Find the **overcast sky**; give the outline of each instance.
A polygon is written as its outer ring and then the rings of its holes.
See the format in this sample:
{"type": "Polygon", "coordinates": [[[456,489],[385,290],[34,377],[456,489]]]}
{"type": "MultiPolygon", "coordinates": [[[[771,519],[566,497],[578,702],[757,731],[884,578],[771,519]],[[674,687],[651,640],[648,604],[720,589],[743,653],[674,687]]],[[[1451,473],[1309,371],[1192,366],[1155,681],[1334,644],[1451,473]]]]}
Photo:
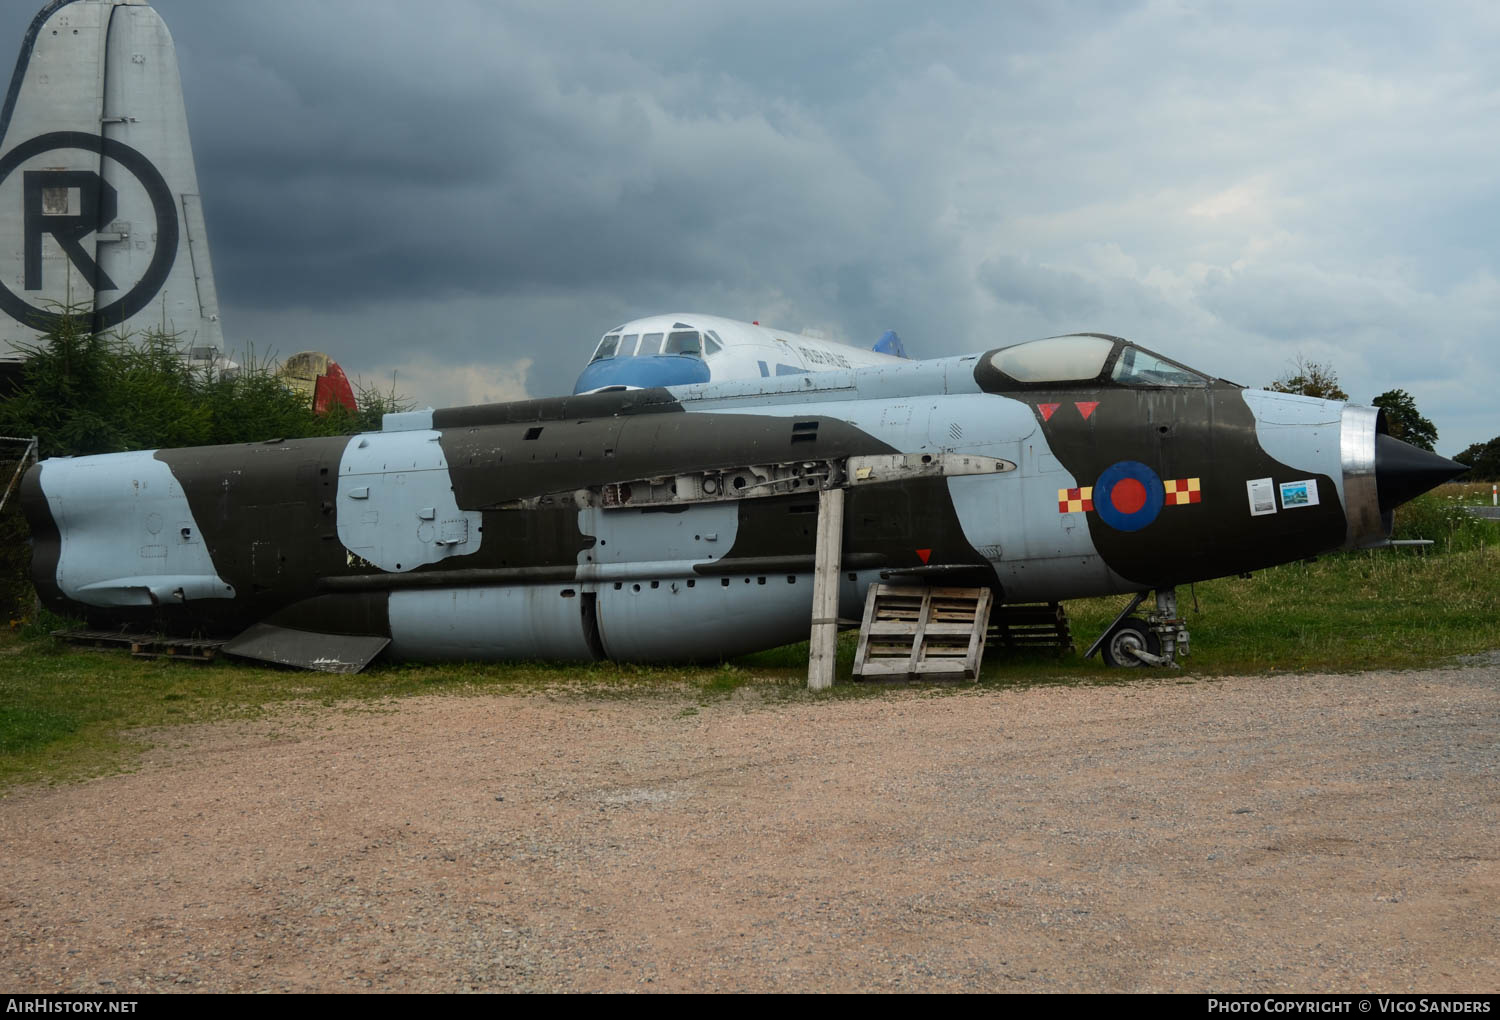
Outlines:
{"type": "MultiPolygon", "coordinates": [[[[1001,3],[609,3],[351,0],[158,0],[181,64],[227,339],[262,353],[326,349],[353,375],[437,405],[566,392],[603,331],[636,315],[691,310],[803,329],[866,346],[894,327],[914,357],[948,355],[1066,331],[1109,331],[1236,382],[1264,386],[1301,358],[1331,364],[1354,400],[1405,387],[1440,430],[1439,451],[1450,454],[1500,433],[1500,240],[1500,7],[1492,3],[1001,3]]],[[[40,0],[11,0],[0,25],[12,54],[40,0]]]]}

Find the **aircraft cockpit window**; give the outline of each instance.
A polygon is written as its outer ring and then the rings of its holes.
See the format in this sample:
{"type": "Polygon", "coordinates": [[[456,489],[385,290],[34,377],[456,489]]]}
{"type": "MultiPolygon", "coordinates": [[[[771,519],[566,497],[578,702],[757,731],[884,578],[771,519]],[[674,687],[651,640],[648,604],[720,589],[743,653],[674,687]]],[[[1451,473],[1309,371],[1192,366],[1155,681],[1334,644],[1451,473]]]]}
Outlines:
{"type": "Polygon", "coordinates": [[[704,336],[704,340],[705,356],[711,356],[717,354],[723,349],[723,343],[716,332],[707,329],[704,336]]]}
{"type": "Polygon", "coordinates": [[[619,356],[624,357],[629,357],[634,355],[639,334],[626,334],[621,337],[619,352],[619,356]]]}
{"type": "Polygon", "coordinates": [[[688,332],[674,332],[669,335],[663,352],[664,354],[697,357],[702,357],[702,346],[699,334],[695,331],[688,332]]]}
{"type": "Polygon", "coordinates": [[[1027,342],[999,351],[992,356],[991,363],[998,370],[1023,383],[1059,382],[1089,380],[1099,377],[1114,346],[1114,341],[1094,336],[1074,335],[1027,342]]]}
{"type": "Polygon", "coordinates": [[[637,352],[637,356],[652,356],[661,353],[661,346],[664,333],[647,333],[642,336],[640,346],[637,352]]]}
{"type": "Polygon", "coordinates": [[[619,334],[608,334],[602,338],[590,362],[616,357],[620,339],[619,334]]]}
{"type": "Polygon", "coordinates": [[[1167,361],[1142,349],[1127,345],[1123,350],[1111,374],[1114,381],[1123,385],[1168,387],[1206,386],[1207,380],[1197,373],[1167,361]]]}

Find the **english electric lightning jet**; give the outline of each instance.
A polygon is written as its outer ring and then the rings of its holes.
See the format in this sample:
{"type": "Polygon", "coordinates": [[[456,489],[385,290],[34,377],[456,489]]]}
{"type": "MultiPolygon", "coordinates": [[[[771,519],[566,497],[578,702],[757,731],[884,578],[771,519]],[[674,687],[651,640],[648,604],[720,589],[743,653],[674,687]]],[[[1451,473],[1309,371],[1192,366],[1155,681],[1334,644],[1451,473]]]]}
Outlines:
{"type": "Polygon", "coordinates": [[[1155,590],[1164,627],[1122,618],[1104,637],[1104,653],[1115,662],[1158,661],[1170,646],[1174,586],[1387,541],[1393,507],[1464,469],[1388,436],[1378,409],[1239,387],[1112,336],[1080,333],[954,357],[723,383],[701,383],[388,415],[380,433],[42,461],[25,475],[22,501],[34,538],[33,581],[47,606],[103,626],[226,636],[229,653],[326,669],[357,669],[385,649],[403,659],[715,660],[802,639],[808,634],[820,492],[845,489],[838,616],[858,619],[868,585],[878,580],[987,586],[1010,604],[1155,590]]]}
{"type": "Polygon", "coordinates": [[[574,393],[781,377],[812,372],[897,364],[907,357],[897,333],[888,330],[872,348],[867,350],[805,334],[772,329],[760,325],[696,313],[649,316],[614,328],[603,336],[574,387],[574,393]]]}
{"type": "MultiPolygon", "coordinates": [[[[1174,585],[1386,540],[1392,507],[1463,468],[1388,437],[1377,410],[1241,388],[1114,338],[1090,334],[1051,338],[954,358],[908,362],[891,333],[871,352],[701,315],[638,320],[605,335],[574,397],[390,415],[378,434],[48,460],[26,473],[22,500],[34,536],[33,580],[47,605],[100,626],[225,636],[232,654],[326,669],[357,669],[382,651],[410,658],[708,660],[791,642],[808,634],[819,493],[846,488],[838,616],[855,617],[873,580],[988,585],[1005,602],[1051,601],[1094,594],[1157,592],[1157,622],[1116,621],[1102,642],[1105,656],[1122,663],[1170,659],[1174,585]]],[[[0,345],[33,341],[61,303],[89,302],[96,325],[188,331],[211,361],[222,339],[172,40],[156,14],[140,0],[51,0],[31,24],[0,117],[0,229],[13,241],[10,269],[0,268],[0,345]]]]}

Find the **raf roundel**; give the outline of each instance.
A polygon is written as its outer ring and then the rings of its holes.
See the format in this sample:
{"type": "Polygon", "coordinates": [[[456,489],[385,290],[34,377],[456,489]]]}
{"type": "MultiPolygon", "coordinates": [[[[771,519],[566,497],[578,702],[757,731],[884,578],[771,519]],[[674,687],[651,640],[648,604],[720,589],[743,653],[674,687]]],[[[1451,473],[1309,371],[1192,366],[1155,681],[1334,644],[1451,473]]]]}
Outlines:
{"type": "Polygon", "coordinates": [[[1160,478],[1148,465],[1135,461],[1121,461],[1106,469],[1099,477],[1093,488],[1093,506],[1097,514],[1105,523],[1119,531],[1132,532],[1143,529],[1156,519],[1165,501],[1164,487],[1160,478]]]}

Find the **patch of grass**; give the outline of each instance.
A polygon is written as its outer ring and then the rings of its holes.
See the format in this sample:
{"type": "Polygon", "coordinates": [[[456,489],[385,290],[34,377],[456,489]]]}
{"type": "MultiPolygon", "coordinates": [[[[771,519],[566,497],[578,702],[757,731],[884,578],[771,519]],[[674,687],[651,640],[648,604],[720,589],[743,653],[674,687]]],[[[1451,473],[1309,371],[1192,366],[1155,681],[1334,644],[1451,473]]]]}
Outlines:
{"type": "MultiPolygon", "coordinates": [[[[1444,553],[1469,550],[1500,543],[1500,525],[1495,521],[1479,517],[1469,512],[1465,507],[1482,504],[1466,492],[1471,486],[1451,483],[1422,495],[1399,507],[1395,512],[1393,538],[1399,540],[1426,539],[1434,541],[1434,551],[1444,553]]],[[[1490,494],[1486,488],[1484,495],[1487,503],[1490,494]]]]}
{"type": "MultiPolygon", "coordinates": [[[[1347,553],[1259,572],[1248,579],[1224,578],[1196,585],[1197,612],[1192,588],[1179,588],[1179,610],[1191,629],[1193,655],[1183,663],[1190,674],[1217,675],[1287,671],[1341,671],[1429,666],[1459,655],[1488,651],[1500,646],[1500,545],[1493,543],[1445,555],[1422,555],[1406,548],[1347,553]]],[[[1068,606],[1078,644],[1084,649],[1124,605],[1124,600],[1081,600],[1068,606]]]]}
{"type": "Polygon", "coordinates": [[[78,730],[82,722],[76,715],[30,706],[0,708],[0,753],[19,753],[60,740],[78,730]]]}
{"type": "Polygon", "coordinates": [[[1430,495],[1462,505],[1492,505],[1493,499],[1492,482],[1448,482],[1431,491],[1430,495]]]}
{"type": "MultiPolygon", "coordinates": [[[[321,674],[223,661],[207,665],[130,658],[127,654],[70,648],[45,637],[0,636],[0,789],[22,782],[61,781],[130,767],[142,748],[140,733],[181,724],[255,718],[278,706],[342,706],[362,711],[388,711],[394,699],[423,694],[534,693],[550,697],[654,697],[677,701],[683,719],[747,689],[768,700],[882,697],[907,685],[848,682],[858,635],[847,631],[839,640],[839,683],[827,694],[806,692],[807,644],[801,643],[712,666],[650,666],[610,663],[563,665],[531,663],[379,664],[358,675],[321,674]]],[[[990,655],[983,666],[980,688],[1016,688],[1041,684],[1107,684],[1291,671],[1346,671],[1427,666],[1500,647],[1500,542],[1463,551],[1427,556],[1391,549],[1339,555],[1195,586],[1179,589],[1179,608],[1192,631],[1193,652],[1181,671],[1113,670],[1079,655],[1124,606],[1124,598],[1077,600],[1067,605],[1077,650],[1068,654],[990,655]]],[[[974,684],[929,685],[933,692],[974,690],[974,684]]]]}
{"type": "Polygon", "coordinates": [[[741,670],[727,663],[722,665],[713,673],[699,683],[700,689],[706,697],[728,697],[747,682],[748,676],[741,670]]]}
{"type": "MultiPolygon", "coordinates": [[[[71,648],[46,637],[32,640],[8,634],[0,644],[0,716],[0,788],[18,781],[62,780],[109,771],[125,764],[140,750],[140,742],[122,735],[180,724],[258,718],[268,707],[296,702],[325,707],[353,701],[367,705],[410,695],[501,689],[520,690],[580,685],[596,691],[643,680],[627,667],[559,667],[524,664],[383,665],[358,675],[324,674],[227,662],[200,664],[133,658],[123,652],[71,648]]],[[[661,683],[663,670],[649,680],[661,683]]]]}

